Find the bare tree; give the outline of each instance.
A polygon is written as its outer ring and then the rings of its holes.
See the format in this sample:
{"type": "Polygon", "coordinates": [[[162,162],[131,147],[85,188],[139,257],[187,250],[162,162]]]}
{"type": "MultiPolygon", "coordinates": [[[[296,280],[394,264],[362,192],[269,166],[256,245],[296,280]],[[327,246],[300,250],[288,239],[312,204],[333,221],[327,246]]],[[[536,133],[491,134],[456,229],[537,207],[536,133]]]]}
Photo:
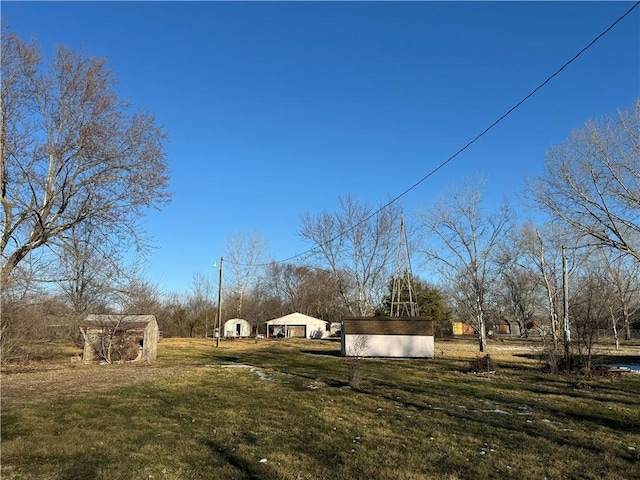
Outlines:
{"type": "Polygon", "coordinates": [[[27,361],[30,356],[24,346],[35,339],[48,339],[58,333],[62,333],[66,336],[67,329],[62,324],[69,313],[64,302],[43,288],[38,288],[40,284],[26,285],[20,281],[20,289],[16,288],[18,282],[14,282],[11,289],[6,289],[2,292],[0,314],[0,364],[27,361]],[[54,330],[50,329],[53,325],[57,326],[54,330]]]}
{"type": "Polygon", "coordinates": [[[268,285],[269,273],[259,276],[256,283],[247,293],[243,302],[243,314],[245,318],[251,325],[257,335],[264,332],[264,323],[268,320],[282,316],[291,312],[288,306],[284,303],[282,299],[273,293],[268,285]]]}
{"type": "Polygon", "coordinates": [[[205,335],[210,321],[214,324],[216,308],[214,310],[213,297],[216,290],[213,280],[200,272],[194,273],[189,294],[186,301],[186,324],[188,328],[188,336],[191,338],[195,336],[197,327],[204,327],[205,335]]]}
{"type": "Polygon", "coordinates": [[[479,336],[479,348],[482,353],[486,350],[485,316],[490,298],[493,293],[494,281],[498,276],[497,267],[493,257],[505,235],[510,231],[512,219],[512,212],[505,202],[495,213],[487,214],[482,209],[481,183],[476,184],[468,183],[463,190],[454,189],[449,196],[437,203],[434,209],[421,215],[421,221],[428,235],[436,240],[436,245],[423,251],[426,261],[437,268],[442,277],[448,284],[458,314],[472,321],[479,336]]]}
{"type": "Polygon", "coordinates": [[[286,314],[295,311],[329,321],[338,321],[345,312],[339,294],[339,289],[334,277],[330,271],[302,265],[272,263],[267,266],[263,286],[271,298],[280,298],[286,314]]]}
{"type": "Polygon", "coordinates": [[[545,242],[539,231],[535,231],[535,239],[533,234],[533,230],[529,230],[527,235],[530,248],[529,252],[531,256],[531,260],[536,266],[543,280],[546,292],[548,312],[554,347],[557,346],[559,331],[559,312],[560,308],[559,304],[560,294],[562,290],[561,281],[560,259],[558,257],[561,251],[559,246],[554,249],[556,256],[555,261],[550,262],[548,258],[548,249],[545,245],[545,242]]]}
{"type": "Polygon", "coordinates": [[[314,245],[313,257],[330,271],[338,285],[343,302],[351,315],[371,315],[384,296],[391,262],[396,248],[400,215],[400,209],[394,205],[389,205],[376,211],[359,203],[352,197],[340,200],[340,211],[335,214],[324,212],[315,217],[308,214],[303,215],[301,235],[314,245]],[[350,290],[351,285],[355,290],[350,290]]]}
{"type": "Polygon", "coordinates": [[[551,332],[553,341],[553,348],[557,347],[564,313],[562,306],[563,289],[562,254],[563,245],[569,251],[567,275],[571,278],[579,274],[582,269],[590,262],[592,249],[586,244],[583,237],[572,230],[569,226],[550,223],[537,227],[531,223],[526,223],[520,233],[520,242],[523,261],[538,278],[539,282],[542,286],[544,301],[540,301],[539,305],[548,312],[549,326],[541,326],[541,333],[551,332]]]}
{"type": "Polygon", "coordinates": [[[575,271],[571,282],[571,290],[569,302],[569,315],[571,319],[572,329],[577,338],[576,344],[581,362],[579,366],[587,371],[591,370],[594,346],[602,333],[607,330],[610,325],[611,312],[610,308],[614,295],[614,288],[606,278],[606,266],[603,261],[593,261],[583,262],[582,268],[575,271]]]}
{"type": "Polygon", "coordinates": [[[235,299],[236,316],[241,319],[242,311],[243,301],[248,289],[256,280],[256,276],[261,265],[266,248],[263,239],[256,233],[247,236],[237,235],[229,237],[227,244],[225,255],[225,264],[227,268],[229,283],[228,291],[232,292],[235,299]]]}
{"type": "Polygon", "coordinates": [[[162,307],[157,317],[159,327],[165,337],[184,337],[188,336],[188,329],[187,320],[188,314],[186,304],[185,294],[173,292],[166,295],[162,303],[162,307]]]}
{"type": "Polygon", "coordinates": [[[631,340],[631,325],[632,319],[636,313],[640,311],[640,262],[633,261],[630,256],[617,254],[613,255],[606,251],[601,251],[606,268],[604,269],[605,283],[614,289],[610,298],[610,305],[609,310],[612,318],[614,333],[617,342],[617,332],[618,320],[622,319],[622,325],[625,340],[631,340]]]}
{"type": "Polygon", "coordinates": [[[48,70],[42,63],[40,52],[34,43],[27,43],[3,29],[1,66],[2,80],[0,121],[0,201],[3,214],[0,241],[1,268],[0,284],[5,286],[15,268],[29,253],[46,245],[55,248],[55,240],[75,226],[89,220],[93,222],[95,235],[130,240],[129,245],[144,251],[146,242],[138,221],[148,208],[156,208],[170,200],[167,188],[168,179],[163,145],[167,135],[156,125],[154,117],[146,112],[132,112],[128,103],[118,98],[114,88],[115,78],[104,59],[83,57],[60,45],[56,50],[55,60],[48,70]]]}
{"type": "Polygon", "coordinates": [[[533,192],[539,203],[556,218],[560,219],[582,234],[587,236],[599,244],[611,247],[640,261],[640,98],[631,107],[599,121],[588,121],[584,128],[573,131],[571,137],[566,144],[553,148],[547,153],[545,173],[533,185],[533,192]]]}
{"type": "Polygon", "coordinates": [[[516,322],[518,326],[520,336],[528,337],[528,330],[527,325],[535,313],[540,303],[540,294],[542,283],[539,276],[527,255],[527,244],[526,235],[522,234],[529,229],[525,227],[521,230],[511,230],[510,235],[506,236],[505,242],[500,248],[496,258],[500,273],[500,296],[507,311],[516,322]]]}
{"type": "Polygon", "coordinates": [[[149,280],[139,276],[129,278],[125,287],[118,291],[119,297],[118,302],[123,313],[141,315],[155,315],[162,310],[161,293],[158,285],[149,280]]]}
{"type": "Polygon", "coordinates": [[[90,309],[93,313],[98,313],[96,309],[103,309],[115,300],[118,289],[123,290],[123,284],[129,276],[134,274],[134,269],[126,271],[121,251],[115,245],[102,243],[103,237],[94,235],[91,219],[73,226],[54,242],[59,246],[59,257],[55,263],[55,273],[50,274],[71,305],[75,313],[79,315],[87,313],[90,309]]]}

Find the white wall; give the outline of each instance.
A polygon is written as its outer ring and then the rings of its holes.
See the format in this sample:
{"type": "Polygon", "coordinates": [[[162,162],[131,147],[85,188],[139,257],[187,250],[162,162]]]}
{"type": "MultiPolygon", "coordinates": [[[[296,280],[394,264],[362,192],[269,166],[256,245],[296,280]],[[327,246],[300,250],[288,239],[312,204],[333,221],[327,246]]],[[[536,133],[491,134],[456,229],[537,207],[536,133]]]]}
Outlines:
{"type": "Polygon", "coordinates": [[[326,329],[326,324],[318,325],[307,325],[307,338],[320,339],[329,337],[330,333],[326,329]]]}
{"type": "Polygon", "coordinates": [[[345,356],[380,357],[417,358],[434,358],[435,354],[434,340],[434,336],[400,335],[352,335],[343,335],[342,342],[342,351],[345,356]]]}

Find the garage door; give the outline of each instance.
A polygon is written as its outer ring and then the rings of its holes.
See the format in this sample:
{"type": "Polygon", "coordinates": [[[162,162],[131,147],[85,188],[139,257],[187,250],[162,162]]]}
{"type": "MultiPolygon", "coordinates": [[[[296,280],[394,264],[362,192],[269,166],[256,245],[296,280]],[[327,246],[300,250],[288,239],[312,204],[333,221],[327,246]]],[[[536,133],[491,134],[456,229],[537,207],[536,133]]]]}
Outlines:
{"type": "Polygon", "coordinates": [[[291,337],[302,337],[302,338],[306,337],[306,328],[303,324],[298,326],[288,326],[288,336],[291,337]]]}

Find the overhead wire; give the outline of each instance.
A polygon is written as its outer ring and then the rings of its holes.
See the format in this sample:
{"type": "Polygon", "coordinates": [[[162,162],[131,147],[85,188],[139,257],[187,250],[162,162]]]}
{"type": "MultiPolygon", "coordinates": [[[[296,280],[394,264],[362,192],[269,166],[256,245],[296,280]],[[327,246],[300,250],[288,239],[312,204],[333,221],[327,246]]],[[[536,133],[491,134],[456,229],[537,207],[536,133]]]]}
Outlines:
{"type": "MultiPolygon", "coordinates": [[[[333,237],[326,241],[323,245],[331,243],[377,215],[416,188],[443,168],[480,139],[509,116],[517,109],[544,87],[610,31],[640,5],[640,1],[637,1],[622,15],[618,18],[559,68],[548,77],[486,128],[453,154],[395,197],[353,226],[340,232],[333,237]]],[[[270,262],[271,264],[285,263],[303,256],[307,256],[316,251],[320,247],[313,247],[309,249],[281,260],[270,262]]],[[[269,265],[267,264],[261,264],[259,266],[269,265]]]]}

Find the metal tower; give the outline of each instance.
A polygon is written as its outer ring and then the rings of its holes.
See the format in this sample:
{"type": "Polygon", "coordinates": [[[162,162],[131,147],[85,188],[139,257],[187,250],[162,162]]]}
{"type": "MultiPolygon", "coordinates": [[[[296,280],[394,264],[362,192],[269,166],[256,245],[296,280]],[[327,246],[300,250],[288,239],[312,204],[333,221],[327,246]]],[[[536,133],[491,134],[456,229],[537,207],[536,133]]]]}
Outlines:
{"type": "Polygon", "coordinates": [[[396,253],[396,264],[393,279],[391,303],[391,317],[415,317],[419,315],[419,309],[413,284],[413,279],[410,262],[406,229],[404,221],[404,216],[402,213],[401,218],[398,247],[396,253]]]}

